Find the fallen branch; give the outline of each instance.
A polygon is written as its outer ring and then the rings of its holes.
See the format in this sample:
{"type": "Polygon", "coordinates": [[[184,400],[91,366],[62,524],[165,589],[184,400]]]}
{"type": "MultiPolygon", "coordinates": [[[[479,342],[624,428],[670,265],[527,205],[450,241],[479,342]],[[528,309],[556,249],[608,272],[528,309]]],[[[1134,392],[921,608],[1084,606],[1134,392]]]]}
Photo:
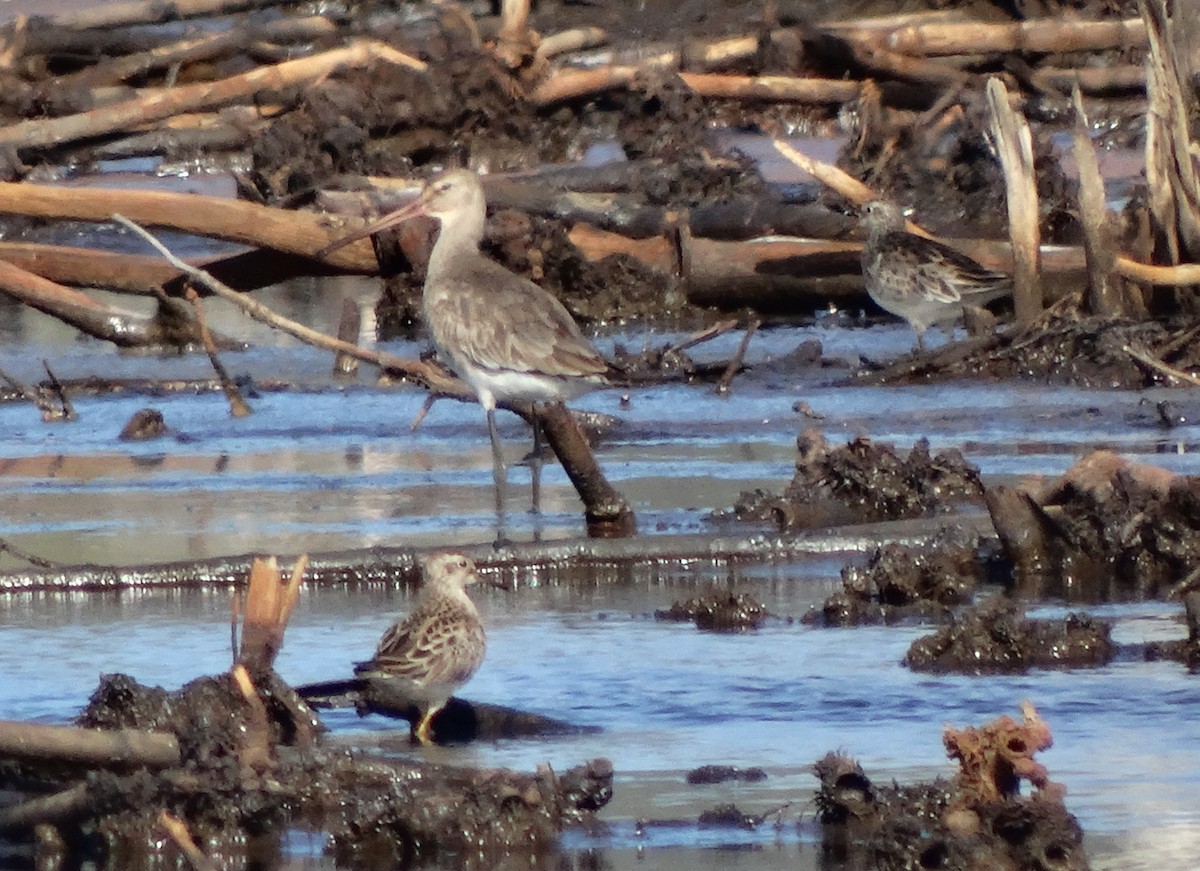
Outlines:
{"type": "MultiPolygon", "coordinates": [[[[121,213],[142,225],[164,227],[204,236],[306,256],[344,235],[344,231],[327,217],[300,211],[274,208],[226,198],[169,192],[108,189],[76,189],[26,183],[0,183],[0,212],[49,219],[69,219],[101,222],[111,220],[113,213],[121,213]]],[[[331,264],[347,271],[374,273],[378,267],[370,242],[346,246],[326,259],[331,264]]]]}
{"type": "Polygon", "coordinates": [[[203,307],[199,295],[190,287],[186,295],[194,310],[201,341],[220,383],[224,394],[229,404],[231,416],[236,419],[249,416],[252,411],[234,380],[230,376],[219,358],[216,346],[208,329],[203,307]]]}
{"type": "Polygon", "coordinates": [[[13,805],[0,808],[0,832],[29,830],[40,824],[50,824],[82,816],[89,812],[91,807],[91,799],[87,784],[80,783],[64,791],[13,805]]]}
{"type": "Polygon", "coordinates": [[[65,322],[87,335],[110,342],[120,347],[145,347],[161,343],[161,338],[151,318],[105,305],[76,290],[54,283],[0,259],[0,293],[4,293],[16,300],[65,322]]]}
{"type": "Polygon", "coordinates": [[[44,761],[48,760],[102,767],[144,766],[154,768],[170,767],[180,763],[180,752],[176,737],[171,734],[129,729],[103,730],[0,720],[0,757],[44,761]]]}
{"type": "Polygon", "coordinates": [[[725,395],[729,393],[733,379],[742,367],[745,355],[750,341],[762,322],[760,319],[756,319],[748,327],[734,355],[730,360],[726,369],[719,380],[715,390],[716,394],[725,395]]]}
{"type": "Polygon", "coordinates": [[[1171,366],[1143,351],[1127,344],[1122,346],[1122,351],[1126,353],[1131,357],[1154,370],[1171,378],[1193,385],[1200,386],[1200,378],[1189,373],[1171,366]]]}
{"type": "Polygon", "coordinates": [[[159,24],[199,17],[226,14],[298,4],[298,0],[171,0],[170,4],[155,0],[138,0],[134,2],[111,3],[76,11],[60,13],[49,18],[48,25],[56,29],[79,30],[102,29],[138,24],[159,24]]]}
{"type": "Polygon", "coordinates": [[[1119,21],[1066,21],[1059,19],[1035,19],[1013,24],[989,24],[966,22],[938,22],[893,28],[859,27],[852,24],[826,26],[831,33],[861,44],[881,46],[895,52],[917,56],[977,55],[981,53],[1005,53],[1054,54],[1070,52],[1094,52],[1116,48],[1143,48],[1147,45],[1146,28],[1141,18],[1119,21]]]}

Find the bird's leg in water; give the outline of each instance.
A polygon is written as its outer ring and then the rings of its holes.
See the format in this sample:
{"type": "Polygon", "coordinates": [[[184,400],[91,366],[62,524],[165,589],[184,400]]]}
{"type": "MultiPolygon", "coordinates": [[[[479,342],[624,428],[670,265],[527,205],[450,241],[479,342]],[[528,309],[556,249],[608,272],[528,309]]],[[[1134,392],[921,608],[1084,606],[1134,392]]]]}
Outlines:
{"type": "Polygon", "coordinates": [[[531,480],[532,500],[531,513],[540,514],[541,476],[543,447],[542,430],[537,405],[533,402],[532,407],[531,421],[533,432],[533,452],[531,460],[531,480]]]}
{"type": "Polygon", "coordinates": [[[496,545],[501,546],[507,544],[507,538],[505,534],[505,516],[504,509],[506,497],[507,471],[502,452],[500,440],[496,424],[494,408],[488,408],[486,414],[493,455],[493,472],[495,488],[495,500],[497,516],[497,538],[496,545]]]}

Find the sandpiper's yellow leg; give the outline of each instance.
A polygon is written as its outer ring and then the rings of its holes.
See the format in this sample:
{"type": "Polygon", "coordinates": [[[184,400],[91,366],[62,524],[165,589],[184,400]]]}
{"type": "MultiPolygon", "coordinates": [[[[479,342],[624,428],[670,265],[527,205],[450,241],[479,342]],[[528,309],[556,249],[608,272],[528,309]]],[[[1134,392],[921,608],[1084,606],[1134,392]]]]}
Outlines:
{"type": "Polygon", "coordinates": [[[441,708],[430,708],[424,712],[417,725],[413,733],[417,741],[423,745],[429,745],[433,743],[431,732],[431,725],[433,717],[441,708]]]}

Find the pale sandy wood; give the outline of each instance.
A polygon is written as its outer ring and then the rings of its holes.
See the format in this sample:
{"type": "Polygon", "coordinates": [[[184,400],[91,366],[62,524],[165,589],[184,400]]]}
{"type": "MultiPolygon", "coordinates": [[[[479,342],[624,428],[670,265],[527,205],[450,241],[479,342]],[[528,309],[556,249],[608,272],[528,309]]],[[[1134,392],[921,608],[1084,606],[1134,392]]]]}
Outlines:
{"type": "Polygon", "coordinates": [[[694,91],[701,96],[731,99],[766,100],[783,102],[826,103],[840,104],[858,99],[861,89],[860,85],[855,81],[777,76],[751,76],[685,72],[678,75],[694,91]]]}
{"type": "Polygon", "coordinates": [[[168,0],[138,0],[138,2],[122,2],[101,4],[52,16],[49,21],[53,27],[74,30],[102,29],[137,24],[157,24],[197,17],[236,13],[254,9],[262,9],[283,6],[298,5],[298,0],[168,0]]]}
{"type": "Polygon", "coordinates": [[[857,205],[861,205],[878,198],[877,194],[868,186],[836,166],[816,159],[802,153],[782,140],[775,139],[772,144],[780,154],[799,168],[857,205]]]}
{"type": "Polygon", "coordinates": [[[0,720],[0,755],[7,758],[48,760],[53,759],[100,766],[140,765],[157,768],[179,765],[179,748],[175,735],[131,729],[103,730],[0,720]]]}
{"type": "Polygon", "coordinates": [[[182,86],[99,109],[58,118],[27,120],[0,128],[0,145],[20,149],[41,148],[131,129],[136,126],[185,112],[202,111],[245,100],[262,90],[275,90],[294,87],[318,80],[341,68],[360,68],[381,61],[403,65],[418,71],[427,69],[424,63],[384,44],[371,41],[359,41],[348,46],[298,60],[285,62],[214,82],[182,86]]]}
{"type": "Polygon", "coordinates": [[[1147,114],[1146,169],[1150,206],[1156,228],[1167,244],[1162,258],[1171,263],[1189,262],[1200,258],[1200,148],[1190,137],[1189,120],[1196,105],[1195,91],[1187,87],[1186,59],[1175,52],[1174,20],[1168,16],[1164,0],[1146,0],[1140,6],[1149,24],[1150,53],[1146,60],[1148,94],[1151,108],[1147,114]]]}
{"type": "Polygon", "coordinates": [[[1028,123],[1023,116],[1012,108],[1006,87],[1000,78],[994,77],[988,79],[985,93],[990,114],[989,130],[1004,172],[1010,240],[1013,247],[1014,264],[1013,285],[1015,316],[1019,324],[1032,324],[1040,315],[1044,306],[1040,277],[1040,234],[1037,190],[1033,164],[1032,137],[1028,123]]]}
{"type": "Polygon", "coordinates": [[[1111,317],[1121,315],[1120,298],[1112,284],[1111,276],[1116,252],[1115,241],[1108,229],[1109,219],[1104,183],[1089,133],[1090,125],[1084,108],[1081,90],[1077,85],[1073,90],[1072,97],[1074,110],[1073,151],[1079,171],[1079,194],[1080,214],[1085,236],[1084,245],[1087,258],[1089,278],[1086,305],[1093,315],[1111,317]]]}
{"type": "Polygon", "coordinates": [[[157,257],[125,254],[97,249],[60,246],[23,242],[0,242],[0,260],[59,284],[106,289],[142,295],[153,295],[160,286],[178,275],[178,271],[157,257]]]}
{"type": "Polygon", "coordinates": [[[608,37],[604,29],[597,27],[581,27],[545,36],[540,42],[535,52],[536,57],[544,60],[558,55],[598,46],[607,42],[608,37]]]}
{"type": "Polygon", "coordinates": [[[831,26],[830,30],[840,36],[863,44],[877,44],[892,51],[919,56],[1017,52],[1035,53],[1091,52],[1114,48],[1141,48],[1147,45],[1146,27],[1140,18],[1117,21],[1066,21],[1058,19],[1037,19],[1012,24],[992,24],[961,22],[942,22],[887,29],[872,27],[859,28],[852,24],[831,26]]]}

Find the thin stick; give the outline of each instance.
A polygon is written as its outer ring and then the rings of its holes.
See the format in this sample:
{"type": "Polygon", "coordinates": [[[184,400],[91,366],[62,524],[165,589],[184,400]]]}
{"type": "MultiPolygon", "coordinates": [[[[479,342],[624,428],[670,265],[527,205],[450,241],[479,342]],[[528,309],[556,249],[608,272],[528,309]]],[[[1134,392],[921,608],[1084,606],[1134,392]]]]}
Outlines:
{"type": "Polygon", "coordinates": [[[1200,283],[1200,263],[1188,263],[1172,265],[1159,265],[1143,263],[1124,256],[1119,256],[1116,261],[1116,270],[1121,276],[1134,281],[1166,286],[1188,286],[1200,283]]]}
{"type": "Polygon", "coordinates": [[[351,343],[339,340],[284,317],[248,296],[229,287],[203,270],[185,262],[173,254],[154,236],[139,225],[119,214],[114,214],[111,218],[140,236],[156,249],[169,263],[214,293],[236,304],[251,318],[272,328],[277,329],[315,347],[336,352],[342,352],[385,369],[397,371],[422,383],[444,395],[460,398],[475,398],[464,383],[447,375],[439,368],[421,361],[405,359],[383,352],[372,351],[351,343]]]}
{"type": "Polygon", "coordinates": [[[60,404],[61,410],[56,419],[61,419],[69,421],[73,421],[77,419],[77,414],[65,392],[65,388],[52,371],[47,360],[43,359],[43,366],[47,374],[52,389],[60,404]]]}
{"type": "Polygon", "coordinates": [[[0,538],[0,552],[6,552],[18,559],[23,560],[39,568],[52,569],[66,564],[35,556],[16,547],[5,539],[0,538]]]}
{"type": "Polygon", "coordinates": [[[1200,378],[1182,370],[1173,367],[1143,351],[1126,344],[1122,346],[1122,350],[1136,360],[1165,375],[1193,385],[1200,386],[1200,378]]]}
{"type": "Polygon", "coordinates": [[[235,664],[240,660],[239,639],[239,627],[241,618],[242,606],[242,594],[240,590],[235,591],[231,599],[231,623],[230,627],[231,639],[232,663],[235,664]]]}
{"type": "Polygon", "coordinates": [[[668,350],[674,352],[680,352],[703,342],[710,340],[735,328],[737,324],[736,319],[727,319],[697,332],[675,345],[671,346],[668,350]]]}
{"type": "Polygon", "coordinates": [[[218,871],[217,865],[202,852],[192,837],[185,823],[163,810],[159,817],[159,823],[179,848],[195,871],[218,871]]]}
{"type": "Polygon", "coordinates": [[[229,375],[218,356],[217,349],[207,326],[206,318],[200,298],[193,288],[189,287],[186,293],[187,300],[191,303],[195,312],[197,324],[205,350],[217,375],[223,391],[229,403],[231,416],[235,418],[249,417],[252,411],[235,382],[229,375]]]}
{"type": "Polygon", "coordinates": [[[298,557],[293,567],[292,573],[285,587],[279,606],[279,614],[278,625],[281,636],[287,624],[298,600],[300,585],[309,562],[308,554],[304,553],[298,557]]]}
{"type": "Polygon", "coordinates": [[[733,379],[741,368],[750,340],[762,323],[761,319],[756,319],[748,327],[735,353],[717,384],[715,392],[721,395],[725,395],[729,393],[733,379]]]}
{"type": "Polygon", "coordinates": [[[868,186],[839,168],[803,154],[782,140],[774,139],[772,143],[777,151],[796,166],[857,205],[861,205],[878,198],[877,194],[868,186]]]}
{"type": "Polygon", "coordinates": [[[431,409],[438,397],[434,394],[430,392],[427,396],[421,408],[415,416],[410,426],[410,430],[415,432],[419,427],[431,409]]]}

